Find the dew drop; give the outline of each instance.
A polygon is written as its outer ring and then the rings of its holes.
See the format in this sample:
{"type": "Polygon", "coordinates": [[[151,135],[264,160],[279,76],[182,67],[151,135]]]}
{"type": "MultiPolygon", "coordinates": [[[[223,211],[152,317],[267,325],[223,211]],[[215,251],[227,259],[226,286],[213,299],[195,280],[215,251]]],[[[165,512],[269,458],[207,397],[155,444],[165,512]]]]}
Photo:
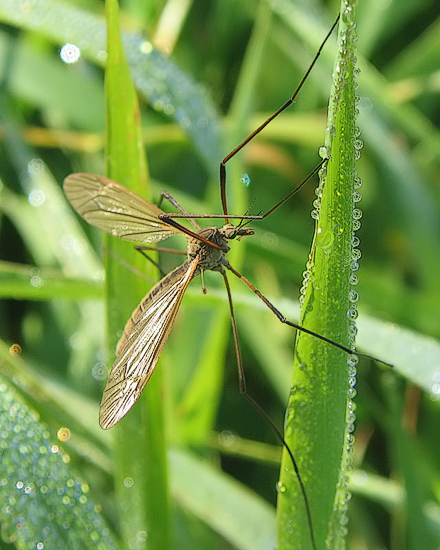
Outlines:
{"type": "Polygon", "coordinates": [[[357,374],[357,370],[355,366],[350,366],[347,361],[348,367],[348,374],[350,378],[355,378],[357,374]]]}
{"type": "Polygon", "coordinates": [[[349,293],[349,301],[353,303],[357,302],[359,299],[359,295],[357,291],[353,290],[352,289],[349,293]]]}
{"type": "Polygon", "coordinates": [[[361,250],[357,248],[353,248],[352,253],[352,259],[357,261],[358,260],[361,258],[362,254],[361,250]]]}
{"type": "Polygon", "coordinates": [[[332,139],[336,136],[336,127],[333,125],[329,126],[328,126],[325,131],[332,139]]]}
{"type": "Polygon", "coordinates": [[[106,365],[103,363],[99,362],[97,363],[96,363],[92,370],[92,375],[95,380],[101,381],[106,379],[108,374],[108,369],[106,365]]]}
{"type": "Polygon", "coordinates": [[[41,190],[33,190],[29,193],[28,200],[29,202],[32,206],[37,207],[41,206],[45,201],[45,193],[41,190]]]}
{"type": "Polygon", "coordinates": [[[148,55],[152,53],[153,51],[153,46],[151,42],[144,40],[146,41],[142,41],[139,48],[142,53],[148,55]]]}
{"type": "Polygon", "coordinates": [[[218,436],[219,443],[223,446],[226,447],[232,447],[236,442],[236,438],[234,434],[231,431],[227,430],[223,430],[218,436]]]}
{"type": "Polygon", "coordinates": [[[28,164],[28,171],[29,175],[33,175],[42,173],[45,169],[45,166],[43,160],[39,158],[33,158],[28,164]]]}
{"type": "Polygon", "coordinates": [[[276,489],[278,493],[285,493],[287,490],[286,486],[280,481],[278,481],[276,485],[276,489]]]}
{"type": "Polygon", "coordinates": [[[431,392],[430,396],[432,401],[440,401],[440,383],[436,382],[431,387],[431,392]]]}
{"type": "Polygon", "coordinates": [[[74,44],[68,43],[61,47],[60,54],[60,58],[67,64],[74,63],[78,61],[81,55],[80,49],[74,44]]]}
{"type": "Polygon", "coordinates": [[[352,196],[355,203],[360,202],[362,198],[362,196],[358,191],[354,191],[352,196]]]}
{"type": "Polygon", "coordinates": [[[15,343],[10,346],[9,351],[10,355],[14,356],[19,355],[21,354],[22,350],[22,349],[20,345],[21,344],[15,343]]]}
{"type": "Polygon", "coordinates": [[[242,175],[240,179],[243,184],[247,187],[250,185],[251,181],[251,180],[250,176],[246,173],[242,175]]]}
{"type": "Polygon", "coordinates": [[[350,22],[350,18],[351,16],[352,10],[351,6],[347,6],[344,11],[342,16],[344,23],[346,23],[350,22]]]}
{"type": "Polygon", "coordinates": [[[350,337],[353,341],[356,336],[357,334],[357,328],[355,324],[354,323],[350,323],[348,328],[350,337]]]}
{"type": "Polygon", "coordinates": [[[350,307],[347,313],[348,318],[352,320],[353,320],[357,319],[358,313],[357,309],[354,305],[350,307]]]}
{"type": "Polygon", "coordinates": [[[126,488],[130,488],[133,487],[134,483],[134,481],[132,477],[126,477],[123,482],[123,483],[126,488]]]}
{"type": "Polygon", "coordinates": [[[69,428],[65,427],[63,427],[59,429],[57,433],[57,436],[59,440],[64,442],[69,440],[71,435],[69,428]]]}
{"type": "Polygon", "coordinates": [[[321,249],[328,254],[331,250],[334,240],[334,233],[330,231],[320,232],[318,230],[316,238],[316,246],[321,249]]]}
{"type": "Polygon", "coordinates": [[[352,215],[353,217],[353,219],[358,220],[362,218],[362,211],[359,209],[355,208],[352,215]]]}

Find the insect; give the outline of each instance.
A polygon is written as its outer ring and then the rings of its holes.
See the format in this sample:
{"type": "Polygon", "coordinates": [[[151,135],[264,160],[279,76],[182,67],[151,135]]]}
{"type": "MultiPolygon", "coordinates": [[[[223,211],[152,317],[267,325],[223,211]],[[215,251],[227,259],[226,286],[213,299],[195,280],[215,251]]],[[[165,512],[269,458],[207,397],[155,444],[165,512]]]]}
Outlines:
{"type": "Polygon", "coordinates": [[[338,18],[327,35],[312,63],[292,97],[225,158],[220,165],[220,190],[223,215],[188,215],[168,193],[163,194],[180,212],[173,214],[166,213],[157,206],[119,184],[103,176],[84,173],[72,174],[65,179],[64,188],[67,198],[78,213],[90,224],[116,237],[141,244],[140,250],[176,234],[183,234],[188,238],[187,257],[184,263],[169,273],[155,285],[136,309],[127,323],[116,350],[116,360],[110,372],[101,403],[99,420],[102,428],[107,429],[115,425],[130,411],[150,379],[172,329],[179,308],[188,285],[194,278],[208,270],[219,272],[223,278],[228,298],[238,367],[240,391],[270,424],[289,454],[299,481],[307,512],[310,533],[313,541],[313,530],[307,497],[295,459],[281,432],[260,406],[247,392],[240,351],[234,310],[227,272],[239,278],[259,297],[281,322],[318,338],[350,354],[355,353],[351,349],[289,321],[256,287],[229,263],[227,256],[230,241],[253,235],[255,230],[248,225],[252,221],[264,219],[291,198],[330,159],[325,159],[295,188],[267,212],[257,215],[232,216],[228,211],[226,193],[226,164],[235,155],[269,123],[292,104],[317,60],[325,44],[338,22],[338,18]],[[200,228],[195,218],[224,218],[225,224],[221,227],[200,228]],[[179,218],[187,219],[193,224],[195,231],[179,223],[179,218]],[[235,225],[230,221],[237,219],[239,223],[235,225]]]}
{"type": "MultiPolygon", "coordinates": [[[[228,221],[237,216],[228,216],[226,224],[222,227],[209,227],[195,232],[183,226],[153,204],[121,185],[103,176],[83,173],[69,175],[64,181],[64,191],[75,210],[92,225],[120,238],[134,242],[151,243],[161,241],[177,233],[186,234],[188,241],[186,261],[168,274],[155,285],[136,309],[127,323],[116,350],[116,360],[110,372],[101,403],[99,421],[102,428],[107,429],[115,425],[128,413],[142,393],[152,374],[168,338],[185,292],[192,279],[208,270],[218,271],[223,277],[228,297],[238,366],[240,392],[270,424],[289,453],[303,493],[312,534],[311,519],[306,494],[296,462],[279,429],[256,401],[247,393],[231,293],[226,271],[230,271],[244,282],[277,316],[281,322],[313,334],[309,331],[287,320],[252,283],[231,266],[225,255],[229,250],[228,242],[234,239],[254,235],[254,230],[246,224],[251,219],[260,219],[265,215],[241,217],[240,222],[235,226],[228,221]]],[[[353,351],[338,344],[334,344],[348,353],[353,351]]],[[[317,335],[322,340],[332,343],[327,338],[317,335]]],[[[192,219],[194,225],[198,227],[197,223],[192,219]]]]}
{"type": "Polygon", "coordinates": [[[339,20],[338,16],[293,95],[255,131],[222,160],[220,167],[220,189],[223,215],[188,215],[167,192],[161,195],[178,209],[180,213],[166,213],[158,207],[127,188],[103,176],[84,173],[71,174],[64,180],[64,191],[72,206],[88,223],[116,237],[144,245],[137,248],[142,249],[176,234],[185,234],[188,240],[187,260],[155,285],[136,309],[127,323],[116,350],[116,359],[108,378],[101,404],[99,421],[103,429],[111,428],[125,416],[137,400],[148,382],[152,374],[170,333],[185,291],[192,279],[208,270],[218,271],[223,277],[228,296],[237,355],[241,391],[262,412],[260,408],[246,392],[245,381],[242,367],[232,300],[226,271],[230,271],[244,282],[269,308],[281,322],[312,335],[350,354],[354,353],[351,349],[289,321],[275,307],[253,284],[231,266],[226,257],[229,241],[253,235],[255,230],[247,224],[252,220],[260,220],[267,217],[299,191],[312,176],[316,174],[328,159],[324,159],[306,178],[285,197],[264,214],[233,216],[228,213],[226,194],[226,163],[277,116],[293,103],[339,20]],[[226,221],[224,227],[210,227],[202,229],[196,222],[195,218],[222,218],[226,221]],[[189,219],[197,231],[190,229],[178,222],[178,218],[189,219]],[[239,219],[237,226],[230,223],[230,219],[239,219]]]}

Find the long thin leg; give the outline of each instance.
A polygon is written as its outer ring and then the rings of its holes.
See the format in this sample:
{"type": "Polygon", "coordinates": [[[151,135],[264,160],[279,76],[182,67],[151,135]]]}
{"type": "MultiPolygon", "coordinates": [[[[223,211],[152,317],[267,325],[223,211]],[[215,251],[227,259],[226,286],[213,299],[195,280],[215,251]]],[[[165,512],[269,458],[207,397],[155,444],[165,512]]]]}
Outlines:
{"type": "Polygon", "coordinates": [[[220,185],[222,206],[225,217],[225,223],[228,223],[228,214],[226,194],[226,163],[234,156],[248,143],[258,134],[274,119],[285,110],[293,103],[312,70],[322,51],[322,50],[337,24],[339,20],[339,14],[332,27],[325,38],[307,71],[292,96],[276,111],[229,154],[224,158],[220,164],[220,185]]]}
{"type": "Polygon", "coordinates": [[[134,248],[140,252],[144,255],[144,256],[149,257],[144,254],[143,253],[144,250],[149,250],[158,252],[163,253],[171,253],[179,255],[187,255],[187,253],[183,251],[173,249],[169,248],[160,247],[144,245],[136,245],[134,248]]]}
{"type": "Polygon", "coordinates": [[[223,276],[228,297],[234,339],[237,361],[240,393],[259,413],[272,428],[277,437],[290,456],[294,470],[298,480],[305,505],[312,546],[313,549],[316,549],[310,508],[305,488],[296,461],[292,452],[278,427],[257,402],[247,392],[245,375],[242,363],[240,347],[232,298],[230,287],[225,271],[223,269],[220,271],[223,276]]]}
{"type": "MultiPolygon", "coordinates": [[[[142,279],[150,283],[155,283],[156,281],[150,278],[146,277],[144,273],[135,268],[118,255],[109,250],[105,245],[103,248],[106,253],[115,260],[127,269],[142,279]]],[[[147,255],[146,257],[151,260],[147,255]]]]}
{"type": "Polygon", "coordinates": [[[152,259],[149,255],[145,253],[145,250],[149,250],[158,252],[171,253],[182,255],[186,256],[186,252],[180,251],[174,249],[159,247],[144,245],[136,245],[134,248],[138,251],[149,261],[159,270],[161,277],[163,277],[166,275],[161,268],[158,262],[152,259]]]}
{"type": "Polygon", "coordinates": [[[262,215],[262,219],[266,218],[278,208],[286,202],[304,186],[322,167],[330,158],[326,158],[321,161],[309,175],[286,196],[274,206],[269,210],[262,215]]]}
{"type": "MultiPolygon", "coordinates": [[[[299,184],[272,208],[263,214],[257,215],[228,215],[228,219],[238,219],[261,220],[267,217],[286,202],[304,186],[323,166],[326,162],[330,160],[329,156],[320,162],[303,180],[300,184],[299,184]]],[[[200,219],[213,219],[224,218],[224,215],[202,214],[191,214],[183,213],[179,214],[175,213],[166,213],[167,218],[181,218],[190,220],[195,218],[200,219]]]]}
{"type": "Polygon", "coordinates": [[[223,250],[225,253],[229,250],[216,243],[212,242],[184,226],[175,221],[171,218],[170,218],[168,214],[164,213],[158,216],[159,218],[173,227],[177,228],[179,231],[195,239],[205,243],[219,250],[223,250]]]}
{"type": "Polygon", "coordinates": [[[225,258],[223,265],[246,284],[267,306],[277,317],[281,322],[304,333],[311,335],[351,355],[355,355],[368,358],[381,363],[389,367],[393,368],[393,365],[373,356],[355,351],[326,337],[312,331],[298,324],[288,321],[280,311],[244,276],[232,267],[225,258]]]}
{"type": "Polygon", "coordinates": [[[171,194],[166,191],[162,191],[158,206],[159,207],[164,199],[171,203],[181,214],[182,215],[178,217],[183,217],[189,220],[197,230],[201,230],[201,228],[181,206],[176,199],[173,198],[171,194]]]}
{"type": "MultiPolygon", "coordinates": [[[[181,219],[186,219],[190,220],[195,219],[223,219],[225,218],[224,214],[195,214],[171,213],[161,214],[160,218],[166,221],[166,219],[172,219],[176,218],[181,219]]],[[[227,219],[236,219],[243,220],[241,219],[259,220],[263,219],[263,215],[229,215],[227,219]]],[[[312,176],[315,171],[307,178],[306,182],[312,176]]]]}

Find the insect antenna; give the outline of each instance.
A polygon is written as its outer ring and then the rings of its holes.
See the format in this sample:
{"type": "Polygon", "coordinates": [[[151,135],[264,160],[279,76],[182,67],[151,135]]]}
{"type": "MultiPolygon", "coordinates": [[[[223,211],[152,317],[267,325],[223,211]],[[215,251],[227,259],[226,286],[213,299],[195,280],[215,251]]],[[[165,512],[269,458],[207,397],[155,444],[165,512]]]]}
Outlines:
{"type": "MultiPolygon", "coordinates": [[[[241,229],[249,225],[253,221],[250,219],[242,219],[236,227],[239,229],[241,229]]],[[[240,240],[240,237],[238,237],[237,240],[240,240]]]]}
{"type": "MultiPolygon", "coordinates": [[[[237,230],[242,229],[245,227],[250,225],[252,221],[255,221],[255,219],[260,219],[259,217],[257,218],[251,218],[243,217],[236,226],[237,230]]],[[[252,207],[251,205],[251,207],[247,209],[244,215],[245,216],[246,216],[252,207]]],[[[241,236],[237,236],[237,240],[241,240],[241,236]]],[[[261,214],[260,213],[256,216],[260,216],[261,214]]]]}

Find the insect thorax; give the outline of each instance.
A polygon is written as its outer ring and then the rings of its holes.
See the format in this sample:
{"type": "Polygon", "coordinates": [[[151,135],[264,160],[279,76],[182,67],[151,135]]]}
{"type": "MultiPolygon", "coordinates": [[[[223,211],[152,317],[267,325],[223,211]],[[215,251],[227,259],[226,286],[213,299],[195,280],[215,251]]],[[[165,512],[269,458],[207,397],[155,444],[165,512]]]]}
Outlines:
{"type": "Polygon", "coordinates": [[[221,262],[221,259],[229,249],[227,245],[227,240],[218,227],[211,227],[203,229],[198,232],[198,235],[222,247],[223,251],[209,244],[191,237],[188,242],[187,253],[189,259],[193,259],[197,257],[200,259],[199,266],[204,269],[211,270],[217,268],[221,262]]]}

